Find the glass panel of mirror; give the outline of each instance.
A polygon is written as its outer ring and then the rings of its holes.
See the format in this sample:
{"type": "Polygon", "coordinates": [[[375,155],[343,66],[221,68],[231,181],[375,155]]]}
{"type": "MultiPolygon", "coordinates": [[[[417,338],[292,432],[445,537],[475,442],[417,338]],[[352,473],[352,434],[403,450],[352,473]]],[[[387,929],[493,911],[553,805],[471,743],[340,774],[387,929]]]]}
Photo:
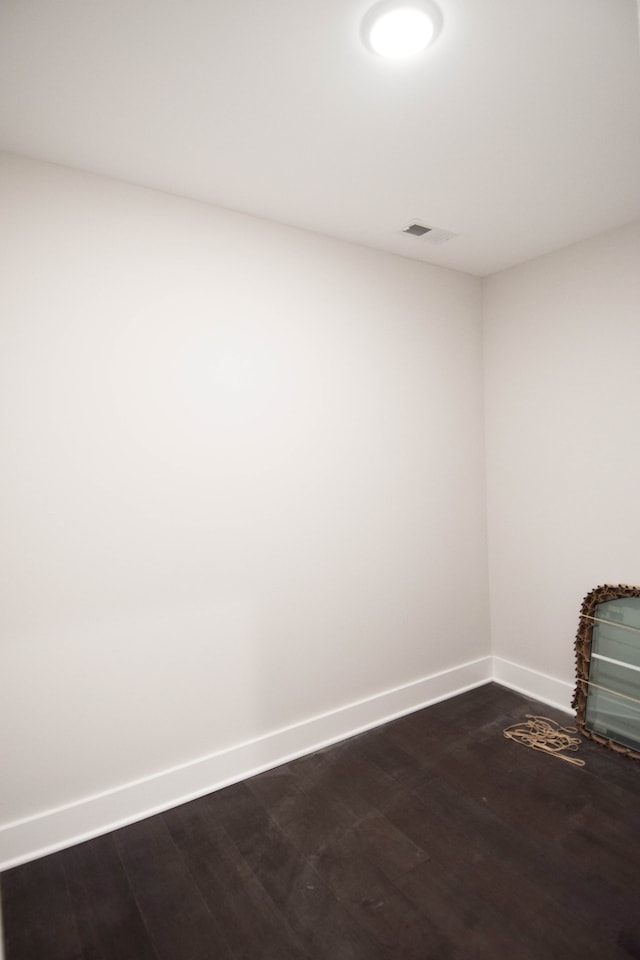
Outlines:
{"type": "Polygon", "coordinates": [[[585,719],[586,729],[634,750],[640,750],[640,597],[628,597],[608,601],[598,604],[593,614],[593,631],[585,719]]]}

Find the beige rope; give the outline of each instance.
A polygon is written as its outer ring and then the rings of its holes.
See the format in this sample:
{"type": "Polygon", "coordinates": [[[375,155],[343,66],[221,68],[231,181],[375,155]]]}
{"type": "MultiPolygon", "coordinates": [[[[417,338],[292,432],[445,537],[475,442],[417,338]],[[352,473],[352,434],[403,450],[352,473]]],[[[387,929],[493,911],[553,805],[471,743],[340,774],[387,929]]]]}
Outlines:
{"type": "Polygon", "coordinates": [[[555,756],[569,763],[580,766],[584,766],[586,761],[565,755],[560,751],[569,750],[573,752],[577,751],[581,742],[580,738],[571,735],[577,733],[577,728],[562,727],[555,721],[548,718],[526,714],[527,721],[504,728],[504,737],[529,747],[555,756]]]}
{"type": "Polygon", "coordinates": [[[637,633],[640,633],[640,628],[635,626],[605,619],[593,616],[584,613],[580,613],[581,618],[595,623],[599,623],[625,630],[637,633]]]}
{"type": "Polygon", "coordinates": [[[587,679],[579,678],[577,682],[609,693],[613,695],[630,701],[636,704],[640,705],[640,699],[634,697],[620,692],[596,683],[587,679]]]}

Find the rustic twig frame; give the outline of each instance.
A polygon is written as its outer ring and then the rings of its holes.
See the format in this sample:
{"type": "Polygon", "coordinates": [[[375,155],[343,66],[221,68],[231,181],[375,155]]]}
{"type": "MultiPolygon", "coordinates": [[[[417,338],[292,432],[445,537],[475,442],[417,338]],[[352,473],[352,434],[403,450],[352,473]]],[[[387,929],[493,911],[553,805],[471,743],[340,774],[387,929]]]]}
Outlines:
{"type": "Polygon", "coordinates": [[[630,598],[640,598],[640,587],[620,584],[599,586],[586,595],[581,606],[579,624],[575,642],[576,670],[576,685],[572,705],[576,712],[576,723],[582,735],[618,753],[640,760],[640,752],[617,743],[585,728],[585,720],[594,623],[593,619],[598,605],[607,601],[630,598]]]}

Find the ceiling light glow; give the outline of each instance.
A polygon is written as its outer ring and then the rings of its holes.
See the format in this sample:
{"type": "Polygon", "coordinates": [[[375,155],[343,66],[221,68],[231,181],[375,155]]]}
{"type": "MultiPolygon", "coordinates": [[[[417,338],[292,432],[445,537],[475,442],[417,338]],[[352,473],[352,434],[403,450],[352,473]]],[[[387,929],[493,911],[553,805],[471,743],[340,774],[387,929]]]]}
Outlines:
{"type": "Polygon", "coordinates": [[[429,0],[384,0],[372,8],[363,21],[363,38],[367,46],[374,52],[387,58],[398,59],[412,56],[424,49],[434,40],[440,28],[441,20],[439,9],[429,0]]]}

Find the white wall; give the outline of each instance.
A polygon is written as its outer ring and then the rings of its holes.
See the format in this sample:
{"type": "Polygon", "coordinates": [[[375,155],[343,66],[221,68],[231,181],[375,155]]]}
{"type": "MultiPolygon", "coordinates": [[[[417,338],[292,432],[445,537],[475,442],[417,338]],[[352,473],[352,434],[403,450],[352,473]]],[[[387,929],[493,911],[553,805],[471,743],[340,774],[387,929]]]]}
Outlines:
{"type": "Polygon", "coordinates": [[[2,512],[2,804],[1,824],[69,803],[488,654],[481,378],[480,281],[471,277],[66,169],[5,156],[1,161],[2,275],[0,281],[1,348],[2,512]]]}
{"type": "Polygon", "coordinates": [[[572,684],[575,674],[573,648],[581,599],[599,583],[640,583],[640,222],[493,276],[484,284],[487,465],[492,634],[493,654],[572,684]]]}

